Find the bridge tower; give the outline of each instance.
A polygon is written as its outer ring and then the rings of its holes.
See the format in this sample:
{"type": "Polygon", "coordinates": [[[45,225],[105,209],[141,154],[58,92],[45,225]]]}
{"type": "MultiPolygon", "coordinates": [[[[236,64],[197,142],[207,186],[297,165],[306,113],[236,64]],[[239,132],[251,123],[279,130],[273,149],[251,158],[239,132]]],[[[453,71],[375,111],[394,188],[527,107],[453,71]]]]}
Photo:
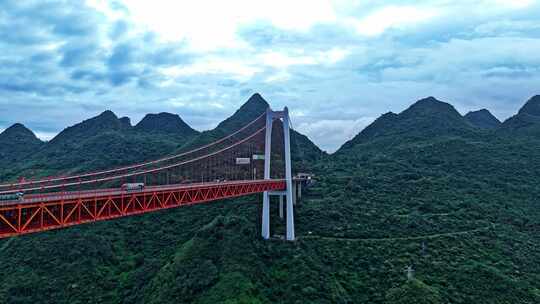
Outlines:
{"type": "Polygon", "coordinates": [[[269,107],[266,112],[265,148],[264,167],[264,179],[270,179],[271,143],[273,119],[282,119],[284,140],[285,168],[285,173],[286,187],[285,191],[264,191],[263,196],[262,225],[262,236],[265,240],[270,238],[270,195],[276,195],[281,197],[286,196],[286,240],[292,241],[295,240],[294,220],[293,201],[293,188],[291,156],[290,147],[290,121],[288,109],[286,106],[282,111],[272,111],[269,107]]]}

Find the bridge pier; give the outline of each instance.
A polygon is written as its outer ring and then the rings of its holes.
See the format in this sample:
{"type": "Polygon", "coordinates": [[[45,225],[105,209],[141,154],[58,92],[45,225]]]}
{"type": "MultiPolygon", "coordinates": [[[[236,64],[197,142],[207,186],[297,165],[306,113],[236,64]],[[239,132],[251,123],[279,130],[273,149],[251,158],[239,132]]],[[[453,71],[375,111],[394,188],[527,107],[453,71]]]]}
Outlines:
{"type": "Polygon", "coordinates": [[[269,204],[270,198],[268,192],[264,192],[263,195],[263,200],[262,221],[262,236],[265,240],[270,238],[270,202],[269,204]]]}
{"type": "Polygon", "coordinates": [[[293,204],[296,205],[297,197],[297,189],[296,182],[293,182],[292,190],[293,200],[293,204]]]}
{"type": "Polygon", "coordinates": [[[283,207],[284,204],[283,195],[279,195],[279,216],[282,220],[283,218],[283,213],[284,207],[283,209],[284,205],[283,207]]]}
{"type": "MultiPolygon", "coordinates": [[[[300,200],[302,196],[302,181],[293,180],[293,205],[297,205],[297,200],[300,200]]],[[[280,218],[283,219],[284,215],[284,197],[286,197],[286,192],[270,192],[270,195],[274,195],[278,196],[279,200],[279,213],[278,213],[280,218]]]]}

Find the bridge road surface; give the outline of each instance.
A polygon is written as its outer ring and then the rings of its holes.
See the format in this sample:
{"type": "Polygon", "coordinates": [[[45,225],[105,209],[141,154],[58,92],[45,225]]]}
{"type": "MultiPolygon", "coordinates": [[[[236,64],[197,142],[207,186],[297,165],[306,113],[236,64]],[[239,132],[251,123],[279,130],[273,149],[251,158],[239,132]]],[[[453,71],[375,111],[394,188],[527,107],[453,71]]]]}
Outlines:
{"type": "Polygon", "coordinates": [[[55,201],[101,197],[109,196],[113,196],[125,194],[148,193],[159,191],[182,190],[194,190],[202,188],[218,186],[235,186],[245,184],[250,184],[259,182],[278,181],[283,181],[283,179],[263,180],[259,179],[257,180],[241,180],[237,181],[215,182],[194,183],[186,184],[176,184],[157,186],[146,186],[141,190],[126,190],[119,188],[110,188],[91,190],[72,191],[64,192],[55,192],[39,194],[25,194],[23,200],[13,200],[0,202],[0,206],[9,206],[22,204],[43,203],[55,201]]]}

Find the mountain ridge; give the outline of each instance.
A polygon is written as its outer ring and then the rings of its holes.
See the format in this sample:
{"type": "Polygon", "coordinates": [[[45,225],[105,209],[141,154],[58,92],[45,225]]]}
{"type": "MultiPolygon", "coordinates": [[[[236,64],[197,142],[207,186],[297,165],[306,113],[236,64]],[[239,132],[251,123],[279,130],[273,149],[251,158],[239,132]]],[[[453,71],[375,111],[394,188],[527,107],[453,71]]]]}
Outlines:
{"type": "Polygon", "coordinates": [[[528,100],[520,109],[517,114],[511,117],[503,122],[500,128],[500,132],[504,134],[516,134],[534,136],[540,136],[540,95],[535,95],[528,100]]]}
{"type": "MultiPolygon", "coordinates": [[[[119,118],[114,112],[107,110],[96,116],[86,119],[63,130],[50,141],[42,145],[39,152],[34,155],[24,163],[11,164],[12,171],[5,166],[4,171],[0,166],[0,178],[9,178],[15,175],[26,174],[48,175],[52,173],[63,172],[67,169],[68,173],[107,168],[109,166],[116,166],[154,159],[183,150],[203,145],[234,132],[264,113],[269,105],[260,94],[255,93],[229,117],[218,124],[216,128],[202,132],[198,132],[183,121],[179,115],[163,112],[155,114],[149,113],[133,127],[128,117],[119,118]]],[[[320,158],[324,154],[310,139],[292,129],[291,134],[291,147],[293,159],[305,162],[320,158]]]]}
{"type": "MultiPolygon", "coordinates": [[[[201,132],[195,139],[180,149],[183,150],[204,145],[233,132],[238,130],[264,113],[271,106],[259,93],[255,93],[230,116],[217,125],[214,129],[201,132]]],[[[318,159],[326,155],[321,149],[306,136],[295,130],[291,130],[291,150],[292,158],[296,160],[311,161],[318,159]]],[[[275,132],[281,132],[281,121],[274,121],[274,136],[276,136],[275,132]]],[[[302,167],[301,165],[298,169],[302,167]]]]}
{"type": "Polygon", "coordinates": [[[466,120],[474,126],[482,129],[486,129],[490,130],[497,129],[502,124],[489,110],[485,109],[474,111],[470,111],[464,116],[466,120]]]}
{"type": "Polygon", "coordinates": [[[21,123],[15,123],[0,133],[0,166],[7,166],[26,157],[41,148],[44,144],[33,132],[21,123]]]}
{"type": "MultiPolygon", "coordinates": [[[[115,130],[120,130],[126,128],[126,118],[119,119],[114,112],[106,109],[105,111],[96,116],[86,119],[81,122],[66,128],[59,133],[49,142],[51,145],[60,144],[60,143],[65,144],[77,139],[85,139],[80,137],[95,135],[104,132],[115,130]]],[[[130,122],[128,126],[131,126],[130,122]]]]}
{"type": "Polygon", "coordinates": [[[21,135],[23,139],[29,139],[35,142],[41,142],[41,140],[28,128],[24,125],[20,123],[14,123],[14,124],[5,129],[4,131],[0,132],[0,140],[10,140],[21,139],[21,135]]]}
{"type": "Polygon", "coordinates": [[[425,138],[438,136],[467,133],[474,129],[459,112],[450,104],[439,100],[433,97],[427,97],[417,101],[399,114],[389,112],[382,115],[361,131],[352,139],[343,144],[336,152],[338,154],[358,144],[361,144],[373,140],[395,137],[425,138]]]}
{"type": "Polygon", "coordinates": [[[188,136],[194,136],[200,133],[194,129],[182,120],[178,114],[174,114],[165,112],[155,114],[153,113],[146,114],[141,121],[134,126],[134,131],[151,132],[160,132],[173,134],[177,135],[188,136]]]}
{"type": "Polygon", "coordinates": [[[218,124],[213,130],[221,130],[224,132],[231,132],[236,130],[240,128],[245,124],[253,120],[266,111],[266,109],[270,107],[269,103],[258,93],[255,93],[244,103],[229,117],[223,121],[218,124]]]}
{"type": "Polygon", "coordinates": [[[41,145],[39,150],[34,153],[23,162],[14,162],[0,167],[0,177],[5,180],[18,175],[46,176],[51,174],[80,172],[97,169],[103,169],[157,158],[171,153],[198,134],[186,124],[178,124],[179,116],[172,114],[164,114],[169,118],[173,117],[173,124],[169,124],[171,120],[160,120],[161,115],[145,121],[139,128],[132,126],[129,117],[119,118],[114,112],[107,110],[99,114],[68,127],[63,130],[50,141],[41,145]],[[176,130],[186,130],[186,132],[170,133],[176,130]],[[173,129],[178,126],[182,129],[173,129]],[[145,126],[146,121],[150,123],[145,126]]]}
{"type": "Polygon", "coordinates": [[[256,195],[181,208],[29,235],[0,241],[5,275],[0,276],[0,303],[72,303],[75,298],[78,302],[129,303],[300,303],[479,303],[540,303],[539,282],[540,273],[538,228],[540,223],[537,200],[540,195],[540,138],[501,135],[476,129],[466,121],[467,132],[461,130],[463,119],[452,125],[455,114],[447,105],[430,106],[428,101],[427,108],[414,108],[410,118],[387,112],[366,134],[367,142],[335,157],[327,157],[312,163],[309,168],[315,180],[294,206],[297,241],[291,242],[277,241],[285,230],[285,221],[278,217],[278,204],[271,203],[271,234],[277,236],[272,242],[260,239],[261,195],[256,195]],[[412,129],[398,130],[418,122],[412,129]],[[434,123],[433,131],[424,129],[434,123]]]}

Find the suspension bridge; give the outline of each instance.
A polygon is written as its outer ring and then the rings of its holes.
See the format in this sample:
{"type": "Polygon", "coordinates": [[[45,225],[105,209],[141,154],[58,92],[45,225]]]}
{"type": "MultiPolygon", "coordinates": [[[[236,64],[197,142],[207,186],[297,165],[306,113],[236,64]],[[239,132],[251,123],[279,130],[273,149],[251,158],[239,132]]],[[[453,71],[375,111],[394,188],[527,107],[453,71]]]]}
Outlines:
{"type": "Polygon", "coordinates": [[[273,111],[269,108],[255,119],[226,136],[191,149],[184,149],[173,155],[154,160],[121,167],[77,174],[25,180],[0,184],[0,237],[2,238],[112,219],[241,196],[263,193],[261,234],[264,239],[270,239],[270,196],[279,196],[281,217],[283,213],[283,202],[286,201],[286,240],[295,240],[293,203],[296,195],[296,184],[303,180],[293,179],[290,148],[290,121],[287,107],[282,111],[273,111]]]}

